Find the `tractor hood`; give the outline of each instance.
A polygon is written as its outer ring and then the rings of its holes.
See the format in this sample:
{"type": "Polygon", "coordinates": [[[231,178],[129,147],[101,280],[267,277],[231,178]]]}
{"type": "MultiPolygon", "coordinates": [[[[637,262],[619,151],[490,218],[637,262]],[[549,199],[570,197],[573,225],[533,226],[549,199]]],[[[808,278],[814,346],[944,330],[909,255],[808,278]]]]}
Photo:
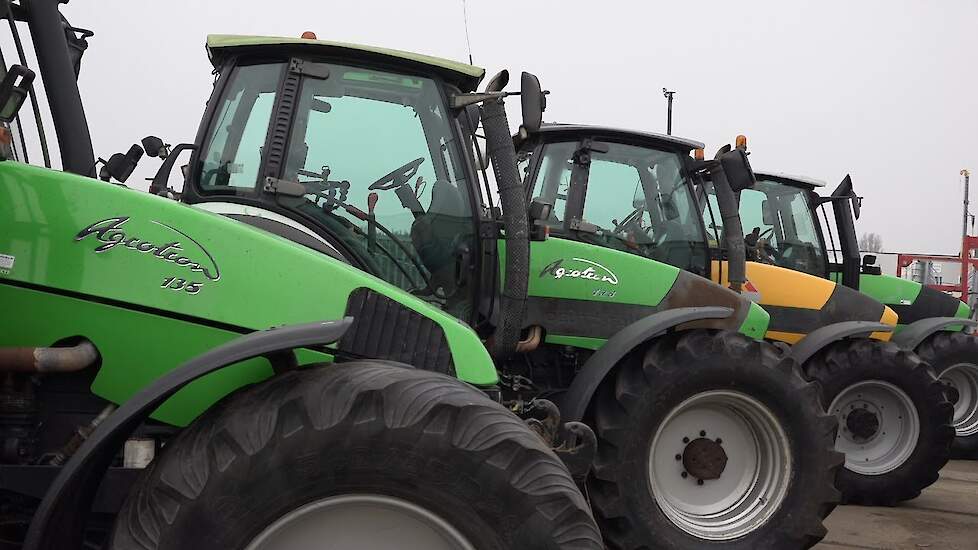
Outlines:
{"type": "MultiPolygon", "coordinates": [[[[927,287],[917,282],[888,275],[861,274],[860,279],[860,290],[868,295],[892,308],[899,316],[899,325],[906,325],[922,319],[937,317],[949,317],[968,318],[971,312],[969,307],[959,299],[946,293],[927,287]]],[[[837,277],[838,273],[833,273],[833,277],[837,277]]]]}
{"type": "MultiPolygon", "coordinates": [[[[772,265],[755,262],[747,262],[747,281],[744,291],[762,306],[771,316],[767,338],[792,344],[797,342],[807,334],[822,326],[845,321],[865,321],[880,322],[895,326],[898,319],[896,312],[868,295],[848,288],[822,278],[772,265]]],[[[718,272],[724,274],[721,284],[726,285],[726,262],[714,262],[712,272],[716,280],[718,272]]],[[[881,332],[870,335],[875,339],[888,340],[891,334],[881,332]]]]}

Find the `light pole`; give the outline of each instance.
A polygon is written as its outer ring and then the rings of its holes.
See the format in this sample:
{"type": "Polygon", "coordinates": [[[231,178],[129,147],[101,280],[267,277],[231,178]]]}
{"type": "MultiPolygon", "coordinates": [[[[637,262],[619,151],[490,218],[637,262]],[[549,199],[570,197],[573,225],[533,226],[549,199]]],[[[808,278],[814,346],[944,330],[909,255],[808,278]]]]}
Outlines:
{"type": "Polygon", "coordinates": [[[667,90],[668,89],[664,87],[662,90],[665,98],[667,98],[667,135],[672,135],[672,115],[673,97],[676,92],[667,90]]]}

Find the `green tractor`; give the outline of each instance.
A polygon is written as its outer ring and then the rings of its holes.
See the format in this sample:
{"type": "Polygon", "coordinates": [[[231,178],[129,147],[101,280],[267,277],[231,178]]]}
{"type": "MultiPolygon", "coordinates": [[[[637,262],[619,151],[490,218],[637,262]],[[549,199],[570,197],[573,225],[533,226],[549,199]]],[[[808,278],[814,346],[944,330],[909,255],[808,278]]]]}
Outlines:
{"type": "MultiPolygon", "coordinates": [[[[701,143],[677,137],[612,128],[548,123],[535,132],[517,136],[528,199],[556,204],[549,219],[541,221],[558,239],[586,243],[668,263],[705,278],[738,287],[770,312],[771,321],[765,337],[782,345],[792,344],[790,355],[800,363],[806,376],[821,385],[823,404],[839,421],[837,450],[846,454],[845,468],[840,471],[836,482],[844,501],[888,505],[917,496],[921,490],[936,481],[940,469],[947,461],[951,439],[951,408],[943,388],[927,364],[910,351],[885,342],[898,319],[894,311],[866,295],[819,277],[760,262],[752,254],[745,265],[741,257],[755,248],[745,246],[736,199],[754,192],[754,182],[742,186],[726,180],[723,173],[700,169],[711,162],[691,157],[691,152],[702,149],[701,143]],[[696,182],[711,180],[717,189],[708,202],[697,196],[696,182]],[[719,233],[711,240],[707,224],[715,229],[727,227],[721,251],[719,233]]],[[[600,492],[590,491],[595,509],[601,511],[600,492]]],[[[597,423],[599,442],[604,435],[597,423]]]]}
{"type": "MultiPolygon", "coordinates": [[[[823,537],[822,520],[838,498],[831,481],[842,458],[833,449],[835,423],[819,405],[817,386],[802,377],[796,361],[760,339],[768,328],[768,314],[743,296],[666,263],[588,243],[552,238],[528,222],[549,217],[549,204],[526,202],[503,104],[505,73],[476,93],[483,69],[414,53],[310,39],[212,36],[207,49],[218,76],[195,142],[170,147],[154,136],[97,164],[76,80],[90,33],[67,24],[56,0],[25,0],[3,4],[0,16],[30,32],[59,144],[62,170],[51,169],[37,110],[38,136],[27,136],[18,110],[28,97],[37,109],[26,59],[5,67],[0,92],[0,297],[10,314],[0,321],[3,453],[0,459],[0,534],[7,546],[43,550],[150,548],[307,549],[328,539],[340,546],[375,548],[601,548],[663,547],[804,548],[823,537]],[[148,194],[123,185],[144,152],[163,160],[148,194]],[[180,192],[167,184],[182,151],[191,153],[180,192]],[[481,124],[497,185],[490,187],[475,130],[481,124]],[[601,533],[577,484],[592,492],[601,533]],[[39,146],[47,167],[26,162],[39,146]]],[[[545,99],[535,78],[524,73],[521,95],[525,132],[538,128],[545,99]]],[[[742,151],[700,168],[746,186],[754,179],[742,151]]]]}
{"type": "Polygon", "coordinates": [[[978,458],[978,339],[962,331],[965,325],[973,327],[970,308],[961,300],[913,281],[882,274],[872,254],[861,260],[854,223],[860,213],[861,199],[854,194],[851,178],[847,175],[830,196],[822,197],[815,192],[825,183],[811,178],[773,173],[758,174],[758,182],[748,200],[743,194],[740,205],[741,215],[769,235],[758,252],[778,265],[836,281],[866,294],[886,304],[898,313],[900,322],[895,331],[894,340],[906,349],[912,349],[933,367],[942,381],[949,386],[954,407],[953,425],[957,434],[951,451],[963,458],[978,458]],[[833,215],[831,219],[824,208],[832,204],[833,215]],[[818,258],[834,258],[835,262],[818,261],[818,258]],[[773,225],[766,222],[776,219],[785,221],[773,225]],[[829,243],[836,252],[828,252],[829,243]],[[789,250],[805,251],[797,255],[789,250]],[[810,228],[806,232],[795,228],[810,228]]]}

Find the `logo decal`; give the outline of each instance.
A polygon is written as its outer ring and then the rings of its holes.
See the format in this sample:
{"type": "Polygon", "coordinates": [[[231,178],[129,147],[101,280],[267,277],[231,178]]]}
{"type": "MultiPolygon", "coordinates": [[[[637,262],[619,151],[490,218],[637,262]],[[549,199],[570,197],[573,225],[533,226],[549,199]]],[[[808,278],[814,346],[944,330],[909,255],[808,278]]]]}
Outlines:
{"type": "MultiPolygon", "coordinates": [[[[161,222],[150,220],[155,224],[175,234],[176,238],[166,239],[158,242],[127,233],[124,226],[131,218],[123,216],[98,221],[83,229],[73,238],[78,243],[92,237],[97,244],[93,252],[100,254],[118,248],[147,255],[191,273],[198,274],[210,281],[217,281],[221,279],[220,269],[212,256],[201,244],[185,233],[176,228],[161,222]]],[[[176,277],[168,277],[160,287],[175,290],[184,290],[191,294],[197,294],[203,283],[176,277]]]]}
{"type": "Polygon", "coordinates": [[[562,259],[556,260],[544,268],[541,272],[539,276],[550,275],[555,279],[572,278],[576,278],[600,282],[605,282],[613,285],[617,285],[619,281],[616,275],[611,270],[600,264],[583,258],[572,258],[572,262],[581,262],[587,266],[567,267],[563,265],[566,260],[562,259]]]}

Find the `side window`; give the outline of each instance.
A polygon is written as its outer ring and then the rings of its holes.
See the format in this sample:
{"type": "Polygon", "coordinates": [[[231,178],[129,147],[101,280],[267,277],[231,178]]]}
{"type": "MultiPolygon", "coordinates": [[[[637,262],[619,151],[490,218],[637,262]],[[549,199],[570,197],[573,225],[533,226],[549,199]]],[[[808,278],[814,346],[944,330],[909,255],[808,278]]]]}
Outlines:
{"type": "Polygon", "coordinates": [[[583,220],[606,230],[612,230],[632,212],[646,204],[646,198],[641,183],[638,171],[634,166],[600,159],[598,154],[594,154],[591,162],[588,181],[588,191],[583,212],[583,220]]]}
{"type": "Polygon", "coordinates": [[[546,145],[543,150],[541,164],[534,183],[532,195],[532,199],[540,199],[553,205],[550,222],[552,226],[561,226],[565,218],[567,196],[570,185],[571,173],[573,165],[571,159],[578,146],[577,142],[563,142],[546,145]]]}
{"type": "Polygon", "coordinates": [[[202,169],[200,182],[205,191],[232,188],[254,188],[257,182],[262,153],[281,71],[281,64],[244,66],[236,68],[218,110],[217,123],[213,125],[202,155],[202,169]]]}

